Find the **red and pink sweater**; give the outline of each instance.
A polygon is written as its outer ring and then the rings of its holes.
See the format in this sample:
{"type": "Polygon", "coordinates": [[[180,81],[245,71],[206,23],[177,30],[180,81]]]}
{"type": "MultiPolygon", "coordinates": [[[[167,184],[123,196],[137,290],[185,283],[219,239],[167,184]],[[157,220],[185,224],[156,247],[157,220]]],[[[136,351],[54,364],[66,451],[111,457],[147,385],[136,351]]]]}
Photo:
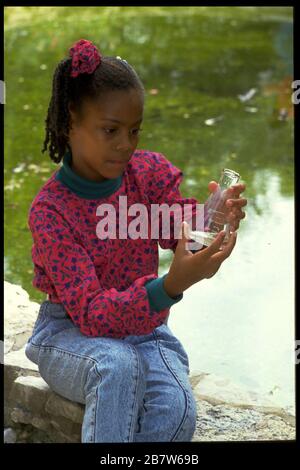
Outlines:
{"type": "MultiPolygon", "coordinates": [[[[72,156],[68,151],[63,159],[63,165],[48,179],[34,199],[30,207],[28,221],[33,238],[32,257],[34,268],[33,286],[48,294],[49,301],[62,304],[75,325],[87,336],[102,336],[120,338],[130,335],[141,335],[148,334],[165,321],[169,314],[170,307],[182,299],[183,294],[173,298],[169,297],[164,289],[163,282],[165,276],[158,277],[158,244],[164,249],[176,250],[177,240],[172,233],[172,218],[170,226],[171,237],[167,239],[163,238],[160,231],[158,238],[118,239],[101,239],[97,236],[96,227],[100,219],[96,213],[98,205],[109,204],[115,206],[117,226],[118,222],[119,196],[127,196],[127,207],[140,202],[148,208],[150,230],[151,204],[189,204],[193,207],[191,217],[195,215],[197,200],[193,198],[182,198],[179,188],[183,175],[182,171],[169,162],[163,154],[142,150],[135,150],[122,176],[99,183],[87,180],[74,173],[70,166],[72,156]]],[[[128,223],[137,216],[128,216],[128,223]]]]}

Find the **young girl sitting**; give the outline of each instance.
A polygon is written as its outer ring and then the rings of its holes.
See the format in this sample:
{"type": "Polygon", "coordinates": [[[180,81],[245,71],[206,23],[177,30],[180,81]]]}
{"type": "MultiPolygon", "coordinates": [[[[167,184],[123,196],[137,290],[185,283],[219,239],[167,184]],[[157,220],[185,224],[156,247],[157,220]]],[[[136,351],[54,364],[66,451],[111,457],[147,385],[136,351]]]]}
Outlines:
{"type": "Polygon", "coordinates": [[[191,441],[196,427],[196,404],[189,381],[189,361],[186,351],[167,325],[170,307],[182,299],[184,291],[200,280],[213,276],[234,248],[239,221],[246,215],[241,208],[247,201],[239,196],[246,186],[237,184],[232,190],[232,207],[227,209],[232,232],[228,242],[222,245],[222,232],[210,246],[194,253],[186,248],[187,239],[182,225],[181,237],[149,238],[149,226],[144,237],[130,237],[125,229],[133,218],[130,210],[120,217],[120,200],[132,208],[136,203],[149,210],[152,204],[193,204],[193,218],[197,201],[192,198],[182,198],[179,189],[183,174],[164,155],[146,150],[137,150],[140,128],[143,118],[144,88],[134,69],[119,57],[105,57],[90,41],[78,40],[71,49],[69,57],[60,61],[54,73],[52,93],[46,121],[46,135],[43,152],[48,151],[53,162],[62,164],[42,187],[31,204],[28,220],[33,239],[34,286],[49,295],[42,304],[32,334],[26,346],[26,356],[38,365],[41,376],[56,393],[68,399],[85,405],[81,439],[83,443],[191,441]],[[174,257],[168,273],[158,278],[158,243],[162,248],[174,251],[174,257]],[[109,222],[115,221],[115,227],[104,238],[100,216],[109,213],[109,222]]]}

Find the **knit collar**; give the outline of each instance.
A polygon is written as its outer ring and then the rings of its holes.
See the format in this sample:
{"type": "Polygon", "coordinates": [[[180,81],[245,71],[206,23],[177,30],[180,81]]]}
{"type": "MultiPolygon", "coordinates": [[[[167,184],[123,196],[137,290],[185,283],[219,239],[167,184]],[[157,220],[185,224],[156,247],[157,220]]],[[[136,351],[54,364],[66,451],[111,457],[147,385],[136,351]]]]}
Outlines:
{"type": "Polygon", "coordinates": [[[105,180],[101,182],[97,182],[89,180],[80,176],[71,169],[72,154],[68,150],[63,157],[63,164],[56,174],[54,179],[61,181],[65,185],[72,191],[80,197],[86,199],[95,199],[109,196],[119,189],[122,183],[122,175],[116,178],[110,179],[105,180]]]}

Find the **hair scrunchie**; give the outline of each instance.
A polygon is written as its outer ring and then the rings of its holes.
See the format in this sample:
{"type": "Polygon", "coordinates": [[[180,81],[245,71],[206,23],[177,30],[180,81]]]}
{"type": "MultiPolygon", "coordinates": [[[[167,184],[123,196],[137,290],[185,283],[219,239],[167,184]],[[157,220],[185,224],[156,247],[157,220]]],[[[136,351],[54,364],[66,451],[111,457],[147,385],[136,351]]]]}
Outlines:
{"type": "Polygon", "coordinates": [[[101,62],[101,54],[93,43],[89,41],[84,39],[79,39],[69,50],[69,54],[72,59],[71,74],[70,72],[71,77],[76,77],[80,74],[85,73],[92,74],[94,71],[101,62]]]}

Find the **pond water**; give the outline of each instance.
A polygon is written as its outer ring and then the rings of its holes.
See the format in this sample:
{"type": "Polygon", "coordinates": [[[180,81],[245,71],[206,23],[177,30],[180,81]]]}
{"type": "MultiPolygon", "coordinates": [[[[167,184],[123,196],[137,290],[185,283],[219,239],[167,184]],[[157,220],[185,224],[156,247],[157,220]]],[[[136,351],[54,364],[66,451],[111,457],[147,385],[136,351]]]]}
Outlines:
{"type": "MultiPolygon", "coordinates": [[[[294,401],[294,198],[293,108],[291,103],[293,64],[292,38],[293,34],[292,9],[288,7],[142,7],[138,9],[129,7],[48,7],[5,8],[5,71],[6,93],[5,120],[5,280],[21,285],[28,291],[32,300],[40,302],[46,297],[32,287],[31,237],[27,225],[27,215],[31,201],[41,186],[57,167],[41,150],[44,137],[44,122],[50,95],[53,69],[73,42],[81,37],[93,40],[106,55],[119,55],[135,66],[146,87],[145,117],[139,147],[162,153],[184,172],[182,195],[204,201],[208,195],[208,181],[218,179],[222,168],[229,167],[239,172],[247,186],[247,218],[242,221],[235,250],[214,277],[197,284],[184,293],[184,299],[170,310],[169,326],[182,342],[189,354],[191,370],[201,370],[227,376],[255,390],[264,392],[284,406],[292,406],[294,401]]],[[[172,258],[172,252],[160,250],[160,274],[167,272],[172,258]]]]}

